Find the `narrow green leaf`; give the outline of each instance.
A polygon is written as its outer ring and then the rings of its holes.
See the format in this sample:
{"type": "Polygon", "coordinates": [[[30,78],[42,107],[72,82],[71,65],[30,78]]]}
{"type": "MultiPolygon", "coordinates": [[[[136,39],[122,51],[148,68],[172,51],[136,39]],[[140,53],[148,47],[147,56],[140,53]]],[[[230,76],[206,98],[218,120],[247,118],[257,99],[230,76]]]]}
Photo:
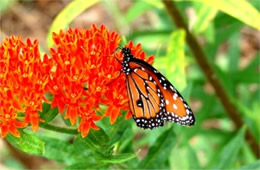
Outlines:
{"type": "Polygon", "coordinates": [[[188,100],[190,98],[193,87],[193,82],[192,81],[188,83],[188,84],[183,91],[182,93],[181,91],[183,98],[184,96],[184,99],[188,100]]]}
{"type": "Polygon", "coordinates": [[[32,154],[39,155],[43,155],[45,152],[45,143],[41,140],[35,136],[33,135],[28,134],[22,131],[20,131],[20,138],[17,138],[10,134],[7,135],[6,138],[10,143],[19,149],[27,153],[32,154]]]}
{"type": "Polygon", "coordinates": [[[196,2],[200,2],[204,4],[212,7],[216,9],[220,10],[225,13],[226,13],[231,16],[256,29],[260,30],[260,22],[256,22],[258,21],[256,20],[260,18],[260,14],[259,13],[248,1],[244,0],[219,0],[215,1],[207,0],[199,0],[196,2]]]}
{"type": "Polygon", "coordinates": [[[214,162],[216,163],[215,164],[213,167],[215,169],[231,168],[235,161],[238,155],[239,151],[243,145],[244,141],[244,137],[245,131],[246,130],[245,126],[243,127],[242,127],[235,137],[225,146],[222,149],[217,158],[214,162]]]}
{"type": "Polygon", "coordinates": [[[97,169],[102,167],[106,165],[102,163],[93,163],[95,164],[91,163],[88,163],[87,159],[86,161],[82,162],[78,162],[69,166],[68,166],[64,169],[68,170],[83,169],[90,169],[94,170],[92,169],[97,169]]]}
{"type": "Polygon", "coordinates": [[[42,104],[43,109],[41,113],[40,114],[40,118],[44,120],[45,121],[41,124],[46,124],[55,118],[58,114],[58,110],[57,106],[56,108],[51,108],[51,105],[46,103],[45,103],[42,104]]]}
{"type": "Polygon", "coordinates": [[[215,18],[216,15],[218,10],[215,8],[213,8],[209,6],[203,5],[198,12],[195,23],[194,23],[193,27],[193,31],[197,34],[204,32],[209,26],[214,18],[215,18]]]}
{"type": "Polygon", "coordinates": [[[215,27],[212,21],[207,27],[207,28],[203,33],[203,35],[207,38],[208,42],[213,44],[214,43],[215,43],[216,36],[215,33],[215,27]]]}
{"type": "Polygon", "coordinates": [[[64,123],[68,126],[73,126],[70,122],[70,120],[69,119],[65,119],[65,115],[67,114],[63,114],[66,113],[66,110],[65,110],[61,116],[62,119],[64,123]]]}
{"type": "Polygon", "coordinates": [[[259,64],[260,52],[258,52],[254,57],[254,58],[248,66],[244,69],[242,70],[246,72],[247,71],[249,71],[254,72],[255,70],[255,72],[258,71],[259,64]]]}
{"type": "Polygon", "coordinates": [[[188,146],[188,154],[187,156],[189,164],[189,169],[201,169],[201,167],[197,156],[193,148],[189,145],[188,146]]]}
{"type": "Polygon", "coordinates": [[[89,139],[88,138],[97,145],[101,147],[102,149],[103,147],[106,148],[108,146],[109,138],[108,136],[103,129],[100,128],[99,130],[91,130],[87,137],[85,138],[89,139]]]}
{"type": "Polygon", "coordinates": [[[85,10],[96,4],[100,0],[87,0],[89,1],[81,0],[74,0],[63,9],[58,15],[53,22],[51,26],[48,34],[47,41],[48,47],[52,47],[53,46],[52,35],[53,32],[59,32],[61,28],[62,29],[67,29],[72,20],[76,18],[79,15],[85,10]]]}
{"type": "Polygon", "coordinates": [[[166,77],[170,78],[169,79],[179,91],[181,91],[187,86],[186,82],[185,65],[186,67],[185,58],[185,52],[184,54],[185,46],[185,31],[181,29],[177,31],[175,31],[171,34],[170,41],[168,45],[167,54],[167,70],[166,77]]]}
{"type": "Polygon", "coordinates": [[[239,62],[240,55],[240,51],[238,50],[239,48],[239,41],[240,35],[239,37],[239,32],[237,32],[231,36],[229,42],[230,45],[229,45],[227,57],[228,57],[228,69],[230,72],[237,71],[239,62]]]}
{"type": "Polygon", "coordinates": [[[233,72],[229,73],[229,77],[234,81],[238,83],[259,83],[259,73],[256,71],[246,71],[242,70],[242,71],[233,72]]]}
{"type": "Polygon", "coordinates": [[[127,12],[126,17],[126,21],[127,19],[128,23],[130,23],[136,18],[141,15],[152,7],[152,6],[148,4],[144,1],[140,0],[142,1],[132,1],[135,2],[127,12]]]}
{"type": "Polygon", "coordinates": [[[260,160],[258,160],[252,163],[241,167],[240,170],[259,170],[260,168],[260,160]]]}
{"type": "Polygon", "coordinates": [[[110,12],[112,18],[113,16],[114,20],[114,23],[119,30],[120,33],[124,33],[125,34],[129,33],[130,29],[129,24],[127,23],[125,15],[123,15],[123,14],[119,8],[119,5],[116,3],[111,3],[111,0],[102,0],[102,2],[104,5],[104,7],[108,9],[108,12],[110,12]]]}
{"type": "Polygon", "coordinates": [[[111,129],[109,134],[110,140],[110,145],[111,145],[120,140],[123,136],[125,132],[130,126],[130,121],[126,121],[124,117],[119,117],[115,124],[114,123],[111,129]]]}
{"type": "Polygon", "coordinates": [[[224,86],[225,89],[229,96],[232,96],[232,90],[234,87],[234,83],[230,77],[227,73],[217,66],[214,65],[214,69],[217,75],[217,76],[221,82],[224,86]]]}
{"type": "Polygon", "coordinates": [[[152,5],[157,8],[160,9],[161,9],[165,6],[164,5],[161,1],[155,0],[142,0],[144,1],[148,4],[152,5]]]}
{"type": "Polygon", "coordinates": [[[104,163],[122,163],[132,159],[136,157],[137,156],[139,152],[135,153],[125,153],[114,155],[107,157],[103,157],[103,158],[98,160],[99,162],[104,163]]]}
{"type": "Polygon", "coordinates": [[[256,100],[256,107],[250,108],[249,108],[243,103],[242,103],[235,98],[232,101],[243,115],[245,122],[252,133],[259,142],[260,138],[259,140],[258,136],[260,132],[259,126],[260,118],[258,112],[260,108],[260,106],[258,102],[256,100]]]}
{"type": "Polygon", "coordinates": [[[171,128],[170,128],[160,135],[152,147],[150,148],[148,153],[146,157],[142,160],[138,166],[138,168],[142,169],[153,168],[159,168],[163,167],[163,166],[171,152],[175,144],[176,137],[171,128]]]}
{"type": "Polygon", "coordinates": [[[79,134],[75,141],[78,145],[81,145],[81,147],[85,147],[86,149],[90,149],[93,153],[97,154],[97,156],[103,155],[106,156],[110,156],[112,153],[112,146],[110,145],[109,144],[110,141],[109,138],[105,132],[100,127],[100,130],[90,130],[90,131],[87,137],[83,138],[79,134]]]}

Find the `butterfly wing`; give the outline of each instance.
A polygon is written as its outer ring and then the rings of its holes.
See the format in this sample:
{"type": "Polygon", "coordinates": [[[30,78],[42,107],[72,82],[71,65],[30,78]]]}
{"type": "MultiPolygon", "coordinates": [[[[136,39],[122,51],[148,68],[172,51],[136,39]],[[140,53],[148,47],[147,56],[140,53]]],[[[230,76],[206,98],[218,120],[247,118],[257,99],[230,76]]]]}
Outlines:
{"type": "Polygon", "coordinates": [[[161,98],[158,97],[157,89],[158,89],[157,85],[155,84],[153,80],[149,79],[149,77],[148,73],[144,71],[141,67],[134,63],[130,63],[130,64],[133,68],[133,72],[132,70],[126,77],[127,87],[127,93],[128,93],[130,109],[136,122],[138,126],[145,129],[148,128],[152,129],[152,128],[164,125],[163,114],[161,107],[161,98]]]}
{"type": "Polygon", "coordinates": [[[152,129],[153,127],[163,126],[165,121],[169,121],[189,126],[193,125],[195,123],[195,119],[193,114],[190,108],[187,103],[176,89],[162,74],[150,65],[142,60],[132,58],[129,62],[130,74],[126,75],[127,88],[128,94],[130,101],[130,109],[136,122],[139,127],[152,129]]]}

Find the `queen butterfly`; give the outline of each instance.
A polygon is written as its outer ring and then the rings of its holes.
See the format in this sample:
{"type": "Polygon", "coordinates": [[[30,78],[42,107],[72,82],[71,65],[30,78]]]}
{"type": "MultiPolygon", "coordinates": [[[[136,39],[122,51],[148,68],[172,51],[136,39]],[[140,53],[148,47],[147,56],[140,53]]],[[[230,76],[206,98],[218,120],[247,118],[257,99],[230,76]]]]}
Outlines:
{"type": "Polygon", "coordinates": [[[195,118],[191,109],[187,103],[173,85],[157,70],[149,64],[142,60],[135,58],[131,53],[130,48],[122,48],[123,59],[122,66],[122,72],[126,74],[126,79],[127,93],[129,98],[129,102],[130,110],[137,125],[139,127],[146,129],[154,129],[152,128],[163,126],[165,122],[169,121],[183,125],[188,126],[194,125],[195,121],[195,118]]]}

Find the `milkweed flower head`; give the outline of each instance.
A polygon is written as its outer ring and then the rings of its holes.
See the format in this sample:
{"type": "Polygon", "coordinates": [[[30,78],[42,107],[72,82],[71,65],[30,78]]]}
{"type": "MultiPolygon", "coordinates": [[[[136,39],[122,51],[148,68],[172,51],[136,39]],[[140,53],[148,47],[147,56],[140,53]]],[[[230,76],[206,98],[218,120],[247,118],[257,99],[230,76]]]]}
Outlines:
{"type": "MultiPolygon", "coordinates": [[[[52,107],[58,106],[60,113],[66,112],[64,117],[70,120],[71,124],[75,124],[80,117],[80,122],[78,130],[81,132],[83,137],[86,136],[91,128],[98,129],[98,127],[95,122],[102,119],[105,116],[109,116],[111,124],[115,122],[121,110],[129,110],[125,82],[125,77],[120,73],[122,68],[121,64],[115,59],[115,57],[122,62],[123,57],[121,52],[117,52],[121,39],[119,34],[115,32],[109,32],[105,26],[101,25],[99,28],[94,25],[90,29],[86,30],[78,28],[69,30],[65,32],[61,31],[57,34],[53,32],[53,40],[56,46],[56,49],[52,48],[50,51],[52,57],[57,64],[56,70],[49,86],[49,90],[53,95],[52,107]],[[99,115],[100,104],[106,105],[107,109],[103,115],[99,115]]],[[[141,45],[134,46],[132,42],[126,45],[126,46],[133,50],[133,54],[138,58],[145,59],[145,54],[141,49],[141,45]]],[[[153,56],[148,59],[149,64],[153,62],[153,56]]],[[[131,117],[130,111],[126,118],[131,117]]]]}
{"type": "Polygon", "coordinates": [[[44,95],[46,92],[46,85],[48,81],[48,73],[50,70],[48,61],[49,61],[48,57],[45,54],[44,61],[41,61],[38,46],[38,41],[36,40],[32,42],[29,38],[24,44],[20,36],[11,36],[10,38],[6,38],[0,45],[0,124],[1,136],[4,138],[9,132],[15,136],[19,137],[19,132],[16,128],[24,128],[30,123],[34,131],[38,130],[39,122],[43,121],[40,117],[38,112],[42,110],[42,102],[45,100],[44,95]]]}

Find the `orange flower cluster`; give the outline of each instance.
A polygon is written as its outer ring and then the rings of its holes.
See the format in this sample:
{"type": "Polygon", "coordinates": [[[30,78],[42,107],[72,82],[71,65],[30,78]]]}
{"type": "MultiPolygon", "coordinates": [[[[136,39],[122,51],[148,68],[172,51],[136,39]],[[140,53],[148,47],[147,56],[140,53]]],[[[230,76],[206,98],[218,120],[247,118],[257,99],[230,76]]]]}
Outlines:
{"type": "MultiPolygon", "coordinates": [[[[53,32],[53,40],[56,47],[50,49],[50,59],[45,54],[42,62],[40,58],[37,41],[33,42],[27,39],[27,44],[23,44],[20,37],[7,39],[1,44],[1,51],[0,62],[1,66],[0,75],[0,85],[1,89],[0,94],[0,126],[2,138],[9,132],[16,136],[20,136],[16,128],[24,128],[28,123],[32,124],[33,130],[37,130],[38,125],[41,120],[37,111],[41,111],[42,102],[46,99],[42,96],[49,91],[53,96],[52,107],[58,107],[60,114],[65,113],[65,118],[70,120],[72,125],[79,121],[78,131],[85,137],[91,128],[97,130],[98,126],[94,123],[100,120],[105,116],[110,116],[110,120],[111,124],[115,122],[121,110],[128,110],[128,100],[125,83],[125,77],[121,72],[122,65],[116,59],[122,61],[122,53],[117,51],[121,39],[118,33],[114,32],[109,32],[103,25],[98,29],[94,24],[91,29],[87,30],[81,29],[70,29],[65,32],[61,31],[57,34],[53,32]],[[108,107],[103,115],[99,113],[101,104],[108,107]]],[[[153,57],[146,59],[145,54],[141,49],[141,45],[134,46],[131,41],[125,46],[131,49],[134,56],[141,59],[145,60],[151,64],[153,61],[153,57]]],[[[130,119],[131,113],[129,112],[126,117],[130,119]]]]}
{"type": "Polygon", "coordinates": [[[50,69],[46,63],[49,60],[45,54],[44,59],[45,63],[40,60],[40,55],[37,41],[31,42],[28,38],[26,43],[22,43],[21,37],[15,37],[14,36],[5,39],[0,46],[0,124],[1,136],[5,137],[9,132],[15,136],[19,137],[19,131],[15,128],[22,128],[26,126],[31,123],[33,130],[36,131],[41,120],[38,111],[42,111],[42,103],[45,99],[43,95],[45,94],[46,83],[48,82],[48,76],[50,69]]]}

